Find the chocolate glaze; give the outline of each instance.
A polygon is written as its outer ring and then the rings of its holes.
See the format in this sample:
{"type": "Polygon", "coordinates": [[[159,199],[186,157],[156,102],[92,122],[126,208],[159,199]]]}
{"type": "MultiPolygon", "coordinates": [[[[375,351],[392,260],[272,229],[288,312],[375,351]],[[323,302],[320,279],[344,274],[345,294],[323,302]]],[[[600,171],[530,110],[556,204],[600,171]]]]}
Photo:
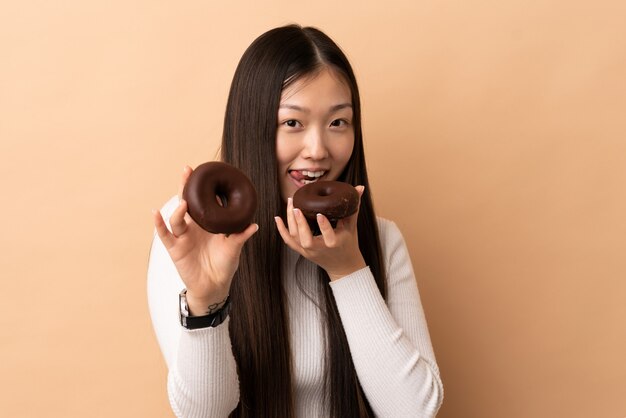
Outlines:
{"type": "Polygon", "coordinates": [[[255,188],[247,176],[241,171],[232,165],[222,162],[208,162],[198,166],[192,173],[186,183],[183,192],[183,198],[187,201],[189,214],[196,223],[208,232],[228,234],[242,232],[252,222],[257,206],[257,196],[255,188]],[[223,205],[219,204],[217,200],[218,196],[223,205]]]}
{"type": "Polygon", "coordinates": [[[346,183],[335,181],[316,181],[318,182],[308,184],[300,188],[294,193],[293,200],[293,206],[301,210],[315,234],[319,233],[316,217],[317,213],[321,213],[328,218],[334,228],[338,220],[354,214],[358,210],[359,197],[358,193],[354,187],[346,183]]]}

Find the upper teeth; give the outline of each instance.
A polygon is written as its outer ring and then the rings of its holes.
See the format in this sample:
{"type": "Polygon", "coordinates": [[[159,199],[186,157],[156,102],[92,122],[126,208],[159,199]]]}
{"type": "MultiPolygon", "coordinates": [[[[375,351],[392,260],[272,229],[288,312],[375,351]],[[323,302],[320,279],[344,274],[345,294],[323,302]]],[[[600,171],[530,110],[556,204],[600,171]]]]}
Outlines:
{"type": "Polygon", "coordinates": [[[317,172],[302,170],[301,172],[304,176],[313,177],[317,178],[322,176],[325,172],[326,171],[315,171],[317,172]]]}

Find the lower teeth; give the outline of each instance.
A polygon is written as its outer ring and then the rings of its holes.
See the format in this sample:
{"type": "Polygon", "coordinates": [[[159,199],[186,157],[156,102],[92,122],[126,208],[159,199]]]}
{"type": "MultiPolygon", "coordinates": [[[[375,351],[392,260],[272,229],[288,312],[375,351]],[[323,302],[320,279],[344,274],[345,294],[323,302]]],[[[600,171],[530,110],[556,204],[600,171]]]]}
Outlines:
{"type": "Polygon", "coordinates": [[[302,180],[303,184],[306,184],[304,185],[308,184],[313,183],[317,181],[317,179],[313,179],[315,180],[302,180]]]}

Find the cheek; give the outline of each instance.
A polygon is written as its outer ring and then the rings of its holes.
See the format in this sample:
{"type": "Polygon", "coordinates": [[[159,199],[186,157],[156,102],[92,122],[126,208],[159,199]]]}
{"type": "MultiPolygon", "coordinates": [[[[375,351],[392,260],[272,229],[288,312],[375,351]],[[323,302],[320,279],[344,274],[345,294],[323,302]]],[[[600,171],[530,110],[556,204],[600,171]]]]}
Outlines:
{"type": "Polygon", "coordinates": [[[354,137],[350,136],[343,141],[338,145],[335,153],[337,161],[341,163],[342,167],[346,165],[352,154],[354,146],[354,137]]]}
{"type": "Polygon", "coordinates": [[[288,164],[291,159],[292,150],[290,148],[287,141],[284,141],[278,138],[276,144],[276,156],[279,167],[283,166],[286,164],[288,164]]]}

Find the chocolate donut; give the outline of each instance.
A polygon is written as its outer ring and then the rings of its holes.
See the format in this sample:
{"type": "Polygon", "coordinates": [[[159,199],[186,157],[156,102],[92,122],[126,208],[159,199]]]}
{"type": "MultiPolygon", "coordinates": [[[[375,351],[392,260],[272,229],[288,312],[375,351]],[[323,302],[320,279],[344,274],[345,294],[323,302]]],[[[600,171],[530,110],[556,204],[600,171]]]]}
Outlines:
{"type": "Polygon", "coordinates": [[[337,181],[318,181],[303,186],[296,191],[293,196],[293,206],[301,210],[303,214],[306,218],[314,234],[319,234],[319,229],[316,218],[317,213],[321,213],[328,218],[334,228],[338,220],[352,215],[357,212],[359,201],[359,195],[355,188],[349,184],[337,181]]]}
{"type": "Polygon", "coordinates": [[[189,177],[183,191],[183,198],[187,201],[189,214],[196,223],[208,232],[228,234],[242,232],[252,222],[257,206],[257,196],[255,188],[247,176],[241,171],[232,165],[222,162],[208,162],[198,166],[189,177]]]}

